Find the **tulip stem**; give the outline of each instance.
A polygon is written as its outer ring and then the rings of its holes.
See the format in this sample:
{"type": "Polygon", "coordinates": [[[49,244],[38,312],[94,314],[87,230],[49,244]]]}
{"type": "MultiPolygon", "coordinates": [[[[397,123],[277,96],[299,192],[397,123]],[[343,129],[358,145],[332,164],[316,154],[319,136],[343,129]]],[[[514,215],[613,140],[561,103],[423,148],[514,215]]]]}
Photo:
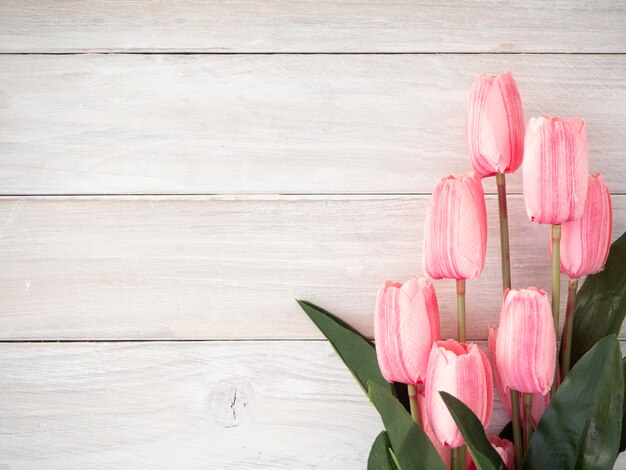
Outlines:
{"type": "Polygon", "coordinates": [[[570,370],[571,356],[571,345],[573,332],[574,312],[575,310],[576,294],[578,286],[578,279],[572,279],[570,278],[568,282],[568,296],[567,300],[565,324],[564,326],[565,332],[563,336],[562,346],[563,352],[563,358],[561,378],[564,379],[570,370]]]}
{"type": "Polygon", "coordinates": [[[411,384],[407,384],[408,394],[409,399],[411,416],[415,422],[419,425],[420,424],[419,415],[418,395],[416,386],[411,384]]]}
{"type": "Polygon", "coordinates": [[[523,426],[524,430],[524,452],[525,454],[530,443],[531,438],[532,434],[532,399],[533,397],[531,393],[523,393],[524,422],[523,426]]]}
{"type": "Polygon", "coordinates": [[[451,449],[451,466],[452,470],[465,470],[467,466],[466,445],[462,445],[462,446],[451,449]]]}
{"type": "Polygon", "coordinates": [[[520,469],[522,468],[523,452],[523,444],[520,419],[520,403],[519,396],[520,394],[517,390],[510,389],[512,417],[512,425],[513,433],[516,464],[516,468],[520,469]]]}
{"type": "MultiPolygon", "coordinates": [[[[560,225],[552,225],[552,300],[552,311],[554,322],[554,327],[557,343],[558,345],[559,327],[560,293],[560,249],[561,227],[560,225]]],[[[558,372],[559,370],[558,355],[555,364],[555,375],[550,394],[551,398],[558,387],[558,372]]]]}
{"type": "Polygon", "coordinates": [[[465,291],[466,289],[465,280],[456,280],[457,302],[457,308],[458,330],[458,341],[462,343],[466,343],[466,330],[465,307],[465,291]]]}
{"type": "Polygon", "coordinates": [[[502,277],[503,290],[510,289],[511,285],[510,255],[509,242],[508,214],[506,192],[506,182],[504,173],[496,173],[496,179],[498,196],[499,210],[500,233],[501,253],[502,277]]]}

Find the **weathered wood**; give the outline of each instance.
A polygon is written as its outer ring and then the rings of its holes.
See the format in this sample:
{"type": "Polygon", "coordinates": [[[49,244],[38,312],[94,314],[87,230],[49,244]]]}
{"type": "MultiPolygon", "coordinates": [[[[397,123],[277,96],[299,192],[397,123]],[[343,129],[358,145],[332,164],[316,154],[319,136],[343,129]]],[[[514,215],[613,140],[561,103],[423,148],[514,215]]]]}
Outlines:
{"type": "Polygon", "coordinates": [[[94,2],[75,0],[51,3],[41,0],[5,1],[0,3],[0,52],[166,51],[241,52],[553,52],[625,52],[626,40],[626,9],[620,0],[603,0],[583,5],[572,0],[554,2],[524,1],[478,2],[467,0],[450,2],[372,1],[312,1],[282,0],[269,2],[261,0],[244,2],[187,0],[171,2],[165,0],[135,1],[113,0],[94,2]]]}
{"type": "MultiPolygon", "coordinates": [[[[527,117],[546,113],[586,117],[592,169],[605,173],[611,191],[624,193],[626,125],[626,56],[481,55],[251,56],[159,56],[78,55],[74,56],[0,56],[0,194],[101,194],[120,193],[153,194],[289,193],[429,193],[440,176],[470,170],[465,141],[465,115],[470,86],[474,75],[511,69],[518,79],[527,117]]],[[[510,177],[509,190],[521,191],[521,174],[510,177]]],[[[496,187],[490,180],[488,190],[496,187]]]]}
{"type": "MultiPolygon", "coordinates": [[[[320,338],[319,333],[296,304],[294,298],[308,299],[341,316],[371,337],[376,290],[386,279],[405,280],[421,271],[423,220],[429,197],[423,196],[127,197],[48,197],[0,198],[0,260],[0,339],[217,339],[320,338]]],[[[528,223],[521,195],[509,198],[511,233],[512,278],[514,287],[533,285],[550,290],[549,227],[528,223]]],[[[480,280],[467,283],[468,338],[486,339],[487,325],[498,321],[501,296],[497,202],[495,196],[488,196],[489,228],[487,263],[480,280]]],[[[436,286],[440,302],[443,336],[455,336],[455,289],[453,281],[437,281],[436,286]]],[[[614,238],[626,231],[626,195],[614,197],[614,238]]]]}
{"type": "MultiPolygon", "coordinates": [[[[383,426],[378,415],[340,360],[326,342],[258,342],[242,342],[6,344],[0,345],[0,451],[0,464],[13,468],[151,468],[364,469],[372,441],[383,426]]],[[[508,420],[496,395],[490,433],[497,433],[508,420]]],[[[626,469],[625,458],[615,468],[626,469]]]]}
{"type": "MultiPolygon", "coordinates": [[[[183,343],[17,344],[0,344],[0,393],[0,464],[15,468],[88,468],[179,468],[364,469],[371,442],[383,427],[375,410],[345,367],[326,342],[187,342],[183,343]]],[[[507,421],[498,401],[490,429],[497,433],[507,421]]]]}

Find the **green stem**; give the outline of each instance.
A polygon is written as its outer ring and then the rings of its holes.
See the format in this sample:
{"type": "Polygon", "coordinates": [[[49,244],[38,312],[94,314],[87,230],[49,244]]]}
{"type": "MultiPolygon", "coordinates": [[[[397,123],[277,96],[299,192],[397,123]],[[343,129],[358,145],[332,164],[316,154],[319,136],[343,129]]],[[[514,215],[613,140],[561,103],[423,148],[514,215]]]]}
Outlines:
{"type": "Polygon", "coordinates": [[[531,438],[532,434],[532,399],[533,397],[531,393],[523,393],[524,421],[523,427],[524,429],[524,452],[525,454],[530,443],[531,438]]]}
{"type": "Polygon", "coordinates": [[[452,470],[465,470],[467,461],[466,452],[466,444],[456,448],[451,449],[451,466],[452,470]]]}
{"type": "Polygon", "coordinates": [[[523,452],[523,444],[520,419],[520,407],[519,392],[515,390],[510,390],[512,414],[512,422],[515,454],[516,464],[516,468],[520,469],[522,468],[523,452]]]}
{"type": "Polygon", "coordinates": [[[458,341],[462,343],[466,342],[466,330],[465,307],[465,291],[466,289],[465,280],[456,280],[457,300],[457,308],[458,330],[458,341]]]}
{"type": "MultiPolygon", "coordinates": [[[[558,345],[559,327],[560,293],[560,249],[561,227],[560,225],[552,225],[551,234],[552,232],[552,311],[554,322],[554,328],[558,345]]],[[[558,363],[558,355],[555,364],[555,375],[552,387],[549,395],[552,397],[558,387],[558,372],[559,368],[558,363]]]]}
{"type": "Polygon", "coordinates": [[[571,356],[571,346],[573,330],[574,316],[576,297],[576,293],[578,286],[578,279],[569,279],[568,284],[568,296],[566,310],[566,315],[564,329],[565,330],[562,342],[563,356],[563,360],[561,377],[563,380],[570,370],[571,356]]]}
{"type": "Polygon", "coordinates": [[[496,173],[496,179],[498,196],[499,210],[500,233],[501,253],[502,278],[503,290],[510,289],[511,285],[510,255],[509,242],[508,214],[506,194],[506,185],[505,174],[501,173],[496,173]]]}
{"type": "Polygon", "coordinates": [[[419,414],[418,395],[416,386],[409,384],[407,385],[410,407],[411,415],[414,421],[420,426],[419,414]]]}

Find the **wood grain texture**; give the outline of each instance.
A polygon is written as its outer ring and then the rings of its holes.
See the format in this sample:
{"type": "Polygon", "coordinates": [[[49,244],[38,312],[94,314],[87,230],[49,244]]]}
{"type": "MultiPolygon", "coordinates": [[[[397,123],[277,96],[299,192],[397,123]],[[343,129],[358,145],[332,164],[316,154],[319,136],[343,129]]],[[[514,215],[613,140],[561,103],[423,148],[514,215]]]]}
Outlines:
{"type": "MultiPolygon", "coordinates": [[[[372,441],[383,427],[376,411],[328,343],[324,342],[265,342],[46,344],[0,344],[0,393],[0,466],[11,468],[134,468],[289,469],[364,469],[372,441]]],[[[489,430],[497,433],[508,421],[497,401],[489,430]]]]}
{"type": "MultiPolygon", "coordinates": [[[[592,169],[605,173],[611,191],[625,193],[626,167],[626,56],[520,55],[391,55],[324,56],[102,55],[72,55],[68,56],[0,56],[0,194],[95,194],[346,193],[429,193],[440,176],[469,170],[465,138],[465,114],[471,83],[475,75],[511,69],[519,83],[527,117],[546,113],[586,117],[592,169]]],[[[521,173],[510,178],[509,190],[521,192],[521,173]]]]}
{"type": "MultiPolygon", "coordinates": [[[[386,279],[405,280],[421,271],[423,222],[429,196],[370,196],[182,197],[33,197],[0,199],[0,260],[0,338],[16,340],[61,339],[280,339],[321,338],[318,332],[293,299],[306,298],[337,314],[371,337],[376,290],[386,279]]],[[[513,286],[550,289],[549,228],[528,222],[521,196],[509,197],[513,286]]],[[[487,265],[479,281],[467,282],[468,338],[485,339],[488,325],[498,321],[501,299],[497,197],[488,195],[489,231],[487,265]]],[[[455,282],[438,280],[436,286],[440,304],[443,336],[455,336],[455,282]]],[[[614,239],[626,230],[626,196],[614,197],[614,239]]]]}
{"type": "Polygon", "coordinates": [[[122,0],[92,2],[69,0],[52,4],[42,0],[0,1],[0,52],[168,51],[241,52],[606,52],[626,52],[626,7],[619,0],[605,0],[582,4],[573,0],[543,1],[483,1],[457,0],[450,2],[373,1],[335,0],[214,1],[186,0],[174,2],[163,0],[142,0],[130,2],[122,0]]]}
{"type": "MultiPolygon", "coordinates": [[[[0,394],[0,467],[13,469],[32,468],[130,468],[309,469],[348,470],[365,468],[369,449],[382,424],[376,412],[327,342],[258,342],[254,342],[47,344],[0,344],[0,394]]],[[[487,432],[496,433],[508,422],[496,393],[493,418],[487,432]]],[[[626,469],[626,458],[622,457],[615,469],[626,469]]]]}

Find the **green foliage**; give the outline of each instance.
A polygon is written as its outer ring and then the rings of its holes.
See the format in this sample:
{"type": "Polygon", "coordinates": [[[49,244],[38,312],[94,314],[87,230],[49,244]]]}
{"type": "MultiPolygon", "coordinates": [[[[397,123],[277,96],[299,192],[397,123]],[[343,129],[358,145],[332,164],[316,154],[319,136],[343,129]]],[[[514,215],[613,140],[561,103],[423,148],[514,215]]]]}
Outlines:
{"type": "Polygon", "coordinates": [[[621,237],[612,244],[604,270],[596,274],[588,276],[576,297],[576,306],[574,315],[572,349],[571,361],[573,365],[603,337],[613,334],[618,335],[626,314],[626,232],[621,237]]]}
{"type": "Polygon", "coordinates": [[[506,467],[499,454],[492,446],[487,439],[482,423],[466,405],[455,397],[445,392],[440,392],[442,398],[465,440],[472,458],[478,470],[506,470],[506,467]]]}
{"type": "Polygon", "coordinates": [[[327,311],[309,302],[298,300],[299,305],[325,336],[366,393],[368,392],[368,381],[374,382],[387,390],[391,390],[390,384],[385,380],[380,371],[378,364],[375,350],[369,341],[340,319],[327,311]]]}
{"type": "Polygon", "coordinates": [[[368,456],[367,470],[398,470],[391,456],[391,445],[387,433],[382,430],[375,440],[370,451],[369,458],[368,456]]]}
{"type": "Polygon", "coordinates": [[[531,440],[523,465],[523,469],[612,469],[618,453],[622,426],[624,391],[623,364],[618,341],[615,336],[609,336],[598,342],[588,353],[583,356],[563,382],[545,412],[531,440]]]}
{"type": "Polygon", "coordinates": [[[402,470],[445,470],[445,466],[436,449],[420,426],[416,424],[401,403],[392,395],[388,389],[370,381],[368,385],[372,402],[380,414],[389,438],[394,453],[402,470]]]}

